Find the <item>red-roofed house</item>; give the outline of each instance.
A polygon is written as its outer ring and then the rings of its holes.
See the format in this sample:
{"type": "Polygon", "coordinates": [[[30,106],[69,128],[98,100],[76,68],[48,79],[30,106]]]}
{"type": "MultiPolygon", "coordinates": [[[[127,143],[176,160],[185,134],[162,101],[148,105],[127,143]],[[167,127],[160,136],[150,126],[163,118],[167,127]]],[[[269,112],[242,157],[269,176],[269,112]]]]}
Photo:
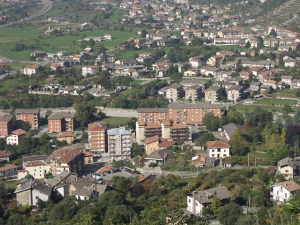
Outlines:
{"type": "Polygon", "coordinates": [[[145,149],[146,155],[151,155],[152,153],[157,151],[160,150],[166,149],[174,145],[174,141],[173,141],[169,139],[160,138],[159,136],[154,136],[152,137],[146,138],[144,142],[145,146],[145,149]]]}
{"type": "Polygon", "coordinates": [[[272,187],[271,195],[271,199],[277,202],[277,203],[281,203],[287,201],[294,196],[294,194],[298,191],[300,191],[300,185],[293,181],[287,181],[283,182],[275,183],[272,187]]]}
{"type": "Polygon", "coordinates": [[[32,175],[35,179],[44,179],[46,174],[50,173],[51,171],[51,167],[44,162],[40,161],[34,161],[32,162],[26,163],[25,169],[27,173],[28,174],[32,175]]]}
{"type": "Polygon", "coordinates": [[[48,165],[50,165],[52,174],[55,176],[60,174],[65,171],[69,172],[80,173],[82,170],[84,163],[84,156],[83,152],[84,150],[84,146],[80,144],[76,144],[76,145],[69,146],[58,149],[53,152],[48,158],[48,165]]]}
{"type": "Polygon", "coordinates": [[[230,157],[230,146],[227,142],[219,141],[208,141],[206,145],[207,145],[207,149],[209,157],[212,158],[223,158],[230,157]]]}
{"type": "Polygon", "coordinates": [[[32,65],[24,67],[23,72],[24,76],[25,75],[31,76],[37,73],[39,68],[39,66],[37,65],[32,65]]]}
{"type": "Polygon", "coordinates": [[[6,141],[7,145],[18,145],[20,140],[20,137],[26,134],[26,131],[25,131],[21,129],[18,129],[13,131],[12,130],[11,135],[9,135],[6,139],[6,141]]]}

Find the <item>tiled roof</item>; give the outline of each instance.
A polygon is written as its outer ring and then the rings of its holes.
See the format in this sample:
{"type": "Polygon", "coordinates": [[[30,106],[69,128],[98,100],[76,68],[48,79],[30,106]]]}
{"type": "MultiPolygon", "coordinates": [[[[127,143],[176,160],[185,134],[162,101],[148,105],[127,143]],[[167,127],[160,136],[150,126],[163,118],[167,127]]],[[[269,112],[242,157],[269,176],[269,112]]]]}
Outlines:
{"type": "Polygon", "coordinates": [[[4,167],[0,168],[0,172],[6,171],[11,169],[15,169],[19,168],[15,165],[11,164],[6,164],[4,167]]]}
{"type": "Polygon", "coordinates": [[[293,181],[286,181],[284,182],[277,183],[274,185],[277,185],[283,187],[288,190],[288,191],[293,192],[300,190],[300,185],[293,181]]]}
{"type": "Polygon", "coordinates": [[[60,133],[58,136],[58,138],[69,137],[74,137],[74,133],[72,132],[62,132],[64,133],[60,133]]]}
{"type": "Polygon", "coordinates": [[[53,160],[58,162],[59,163],[68,163],[75,159],[75,158],[83,153],[84,148],[82,144],[77,144],[75,145],[69,146],[58,149],[53,152],[48,158],[49,160],[53,160]]]}
{"type": "Polygon", "coordinates": [[[155,135],[157,136],[150,137],[145,139],[144,142],[145,144],[149,144],[155,142],[159,142],[159,136],[155,135]]]}
{"type": "Polygon", "coordinates": [[[12,131],[12,134],[19,136],[27,134],[26,133],[26,131],[22,129],[19,129],[12,131]]]}
{"type": "Polygon", "coordinates": [[[137,110],[139,114],[140,113],[161,113],[168,112],[168,109],[166,108],[141,108],[137,110]]]}
{"type": "Polygon", "coordinates": [[[107,165],[109,166],[105,166],[96,171],[97,174],[104,173],[112,170],[113,169],[112,165],[107,165]]]}
{"type": "Polygon", "coordinates": [[[15,112],[17,114],[38,114],[39,113],[39,109],[16,109],[15,112]]]}
{"type": "Polygon", "coordinates": [[[207,147],[210,148],[230,148],[230,146],[227,142],[219,141],[208,141],[207,143],[207,147]]]}
{"type": "Polygon", "coordinates": [[[88,131],[98,131],[105,130],[106,128],[106,127],[103,123],[97,122],[92,123],[88,124],[88,131]]]}

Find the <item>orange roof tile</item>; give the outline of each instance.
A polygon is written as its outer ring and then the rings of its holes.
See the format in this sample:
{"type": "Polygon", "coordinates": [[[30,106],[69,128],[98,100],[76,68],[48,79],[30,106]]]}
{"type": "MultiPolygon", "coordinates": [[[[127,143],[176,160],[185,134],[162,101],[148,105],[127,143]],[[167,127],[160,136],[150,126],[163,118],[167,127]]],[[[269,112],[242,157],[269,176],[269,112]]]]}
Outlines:
{"type": "Polygon", "coordinates": [[[210,148],[230,148],[230,146],[227,142],[219,141],[208,141],[207,143],[207,147],[210,148]]]}

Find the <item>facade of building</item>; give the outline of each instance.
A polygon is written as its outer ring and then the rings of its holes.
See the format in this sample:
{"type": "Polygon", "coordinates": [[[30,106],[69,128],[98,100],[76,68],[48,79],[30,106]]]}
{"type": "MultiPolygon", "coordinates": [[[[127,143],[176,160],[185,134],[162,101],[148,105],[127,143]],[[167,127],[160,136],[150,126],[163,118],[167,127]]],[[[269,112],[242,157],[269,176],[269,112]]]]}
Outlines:
{"type": "Polygon", "coordinates": [[[214,88],[208,88],[210,89],[206,89],[205,92],[205,102],[208,102],[213,104],[213,103],[217,102],[218,98],[217,97],[217,90],[214,88]]]}
{"type": "Polygon", "coordinates": [[[17,174],[17,169],[18,167],[12,164],[6,164],[5,166],[0,168],[0,178],[10,177],[12,176],[16,176],[17,174]]]}
{"type": "Polygon", "coordinates": [[[107,139],[106,137],[107,129],[105,125],[101,123],[97,122],[93,123],[90,123],[88,126],[88,136],[89,148],[94,152],[102,153],[107,152],[107,139]]]}
{"type": "Polygon", "coordinates": [[[230,146],[227,142],[219,141],[208,141],[207,144],[207,149],[209,157],[214,158],[225,158],[230,157],[230,146]]]}
{"type": "Polygon", "coordinates": [[[30,174],[35,179],[44,179],[47,174],[51,173],[51,169],[49,165],[47,163],[43,162],[39,161],[41,162],[31,162],[26,164],[24,168],[24,170],[26,174],[30,174]]]}
{"type": "Polygon", "coordinates": [[[16,119],[19,120],[29,123],[32,129],[38,129],[39,125],[39,110],[37,109],[16,109],[15,111],[16,119]]]}
{"type": "Polygon", "coordinates": [[[74,117],[72,113],[68,112],[57,112],[55,113],[54,113],[48,117],[48,132],[51,133],[72,132],[74,131],[74,117]]]}
{"type": "Polygon", "coordinates": [[[40,200],[41,201],[46,202],[48,201],[50,197],[52,192],[52,188],[49,186],[43,183],[36,181],[33,179],[25,179],[23,182],[18,185],[16,190],[15,191],[17,203],[18,206],[38,206],[40,200]]]}
{"type": "Polygon", "coordinates": [[[286,180],[292,180],[296,177],[300,176],[300,157],[298,157],[292,158],[288,157],[278,161],[277,166],[277,173],[283,175],[286,180]]]}
{"type": "Polygon", "coordinates": [[[272,187],[271,195],[271,199],[277,202],[278,203],[282,203],[292,198],[297,191],[300,191],[300,185],[296,183],[293,181],[284,181],[286,182],[275,183],[272,187]]]}
{"type": "Polygon", "coordinates": [[[0,115],[0,137],[6,137],[8,136],[11,129],[12,122],[12,118],[13,118],[11,114],[1,112],[0,115]]]}
{"type": "Polygon", "coordinates": [[[131,130],[127,130],[124,126],[119,128],[109,129],[107,132],[108,149],[108,153],[112,160],[123,160],[130,159],[132,144],[132,137],[131,130]]]}
{"type": "Polygon", "coordinates": [[[157,136],[167,139],[171,139],[176,142],[181,142],[189,138],[189,126],[196,125],[202,125],[204,116],[208,113],[211,113],[216,116],[221,116],[221,109],[217,106],[206,104],[179,103],[178,103],[171,103],[168,108],[150,109],[138,109],[138,120],[136,124],[136,138],[138,143],[142,144],[145,138],[157,136]]]}

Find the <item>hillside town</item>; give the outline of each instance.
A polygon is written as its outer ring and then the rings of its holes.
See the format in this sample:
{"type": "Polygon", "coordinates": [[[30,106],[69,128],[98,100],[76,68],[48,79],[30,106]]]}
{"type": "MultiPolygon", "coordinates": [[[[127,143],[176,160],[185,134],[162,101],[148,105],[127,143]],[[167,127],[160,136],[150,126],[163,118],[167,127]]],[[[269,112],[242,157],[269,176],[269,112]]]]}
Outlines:
{"type": "Polygon", "coordinates": [[[188,225],[296,225],[300,223],[300,47],[300,32],[296,22],[298,14],[283,23],[273,21],[261,23],[262,17],[299,3],[293,0],[284,3],[274,0],[256,1],[197,1],[185,0],[163,1],[153,0],[73,1],[0,1],[0,47],[0,225],[44,225],[48,224],[77,225],[188,225]],[[5,43],[13,29],[30,29],[38,35],[27,40],[23,31],[16,35],[25,37],[12,44],[9,50],[5,49],[5,43]],[[31,6],[36,3],[38,7],[31,16],[31,6]],[[56,47],[50,46],[57,40],[56,47]]]}

